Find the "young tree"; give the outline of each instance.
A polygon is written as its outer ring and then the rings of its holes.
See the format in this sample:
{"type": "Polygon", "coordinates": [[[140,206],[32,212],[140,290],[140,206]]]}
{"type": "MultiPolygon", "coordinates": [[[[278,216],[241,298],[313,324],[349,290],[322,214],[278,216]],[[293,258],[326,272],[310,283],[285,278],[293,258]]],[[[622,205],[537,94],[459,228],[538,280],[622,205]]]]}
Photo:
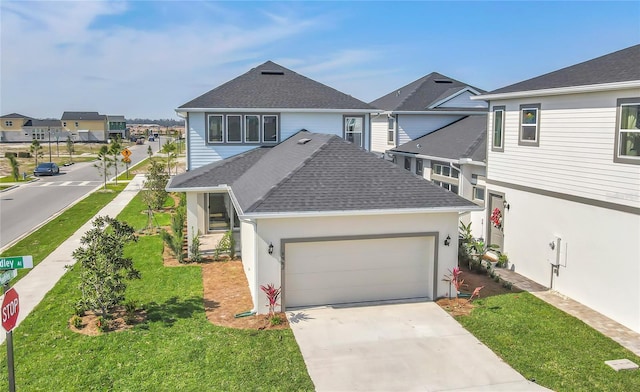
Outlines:
{"type": "Polygon", "coordinates": [[[171,173],[171,164],[172,160],[176,158],[176,153],[175,153],[177,148],[175,143],[171,141],[170,142],[166,142],[162,147],[161,152],[166,154],[167,156],[167,171],[170,176],[171,173]]]}
{"type": "Polygon", "coordinates": [[[150,159],[153,155],[153,151],[151,145],[149,145],[147,149],[147,154],[150,159]]]}
{"type": "Polygon", "coordinates": [[[80,272],[81,282],[79,287],[83,297],[77,304],[80,311],[92,310],[102,317],[107,316],[112,308],[123,303],[125,298],[126,280],[140,279],[140,272],[134,268],[132,259],[124,257],[124,248],[126,244],[137,241],[133,228],[127,224],[116,219],[106,216],[96,218],[92,223],[93,227],[81,239],[81,246],[73,252],[73,257],[80,265],[80,272]]]}
{"type": "Polygon", "coordinates": [[[12,175],[16,183],[19,179],[19,163],[17,160],[15,155],[8,155],[8,158],[10,163],[12,175]]]}
{"type": "Polygon", "coordinates": [[[104,145],[100,148],[98,155],[98,162],[94,165],[99,171],[101,175],[104,179],[104,189],[106,190],[107,179],[109,174],[109,167],[111,167],[112,163],[111,159],[109,155],[109,150],[108,146],[104,145]]]}
{"type": "Polygon", "coordinates": [[[35,164],[37,168],[38,162],[38,158],[40,158],[43,156],[42,147],[38,141],[37,139],[33,139],[32,143],[30,147],[30,151],[33,155],[35,160],[35,164]]]}
{"type": "Polygon", "coordinates": [[[155,161],[151,161],[151,165],[147,174],[147,180],[144,184],[145,192],[149,192],[148,200],[152,203],[148,204],[151,209],[158,210],[162,207],[168,194],[165,189],[170,176],[164,172],[164,164],[155,161]]]}
{"type": "Polygon", "coordinates": [[[69,155],[69,162],[72,163],[72,156],[74,152],[74,143],[70,135],[67,136],[66,145],[67,151],[69,155]]]}
{"type": "Polygon", "coordinates": [[[113,138],[109,146],[108,152],[111,157],[112,165],[115,169],[115,182],[117,186],[118,166],[118,157],[122,150],[122,146],[120,140],[120,136],[116,136],[118,137],[113,138]]]}

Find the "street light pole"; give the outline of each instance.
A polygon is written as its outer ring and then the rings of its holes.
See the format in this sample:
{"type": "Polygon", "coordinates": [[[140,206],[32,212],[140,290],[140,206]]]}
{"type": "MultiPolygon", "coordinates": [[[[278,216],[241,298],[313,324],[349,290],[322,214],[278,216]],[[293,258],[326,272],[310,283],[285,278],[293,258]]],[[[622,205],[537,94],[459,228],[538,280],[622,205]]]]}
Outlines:
{"type": "Polygon", "coordinates": [[[51,131],[49,126],[48,129],[48,133],[49,155],[49,161],[51,164],[52,160],[51,141],[51,131]]]}

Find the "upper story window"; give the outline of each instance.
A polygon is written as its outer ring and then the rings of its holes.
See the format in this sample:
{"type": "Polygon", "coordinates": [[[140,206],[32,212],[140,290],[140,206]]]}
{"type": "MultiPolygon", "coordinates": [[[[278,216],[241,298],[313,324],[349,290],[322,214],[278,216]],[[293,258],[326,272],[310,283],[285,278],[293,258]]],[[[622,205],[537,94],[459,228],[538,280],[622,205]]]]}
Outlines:
{"type": "Polygon", "coordinates": [[[473,189],[473,200],[480,201],[484,201],[485,199],[485,188],[474,186],[473,189]]]}
{"type": "Polygon", "coordinates": [[[404,160],[404,168],[409,171],[411,170],[411,158],[407,157],[405,157],[404,160]]]}
{"type": "Polygon", "coordinates": [[[359,147],[363,148],[364,122],[364,116],[344,116],[344,136],[345,140],[351,142],[359,147]]]}
{"type": "Polygon", "coordinates": [[[456,194],[460,193],[459,192],[459,187],[456,185],[449,183],[436,180],[432,180],[433,183],[456,194]]]}
{"type": "Polygon", "coordinates": [[[640,115],[640,98],[630,98],[626,99],[618,99],[617,104],[618,105],[616,127],[616,153],[614,159],[615,162],[626,163],[640,164],[640,122],[638,118],[640,115]]]}
{"type": "Polygon", "coordinates": [[[520,106],[520,122],[519,145],[539,146],[539,120],[540,104],[529,104],[520,106]]]}
{"type": "Polygon", "coordinates": [[[79,122],[75,122],[75,127],[79,127],[79,122]]]}
{"type": "Polygon", "coordinates": [[[65,122],[62,123],[64,128],[65,127],[67,126],[67,123],[65,122]]]}
{"type": "Polygon", "coordinates": [[[207,143],[212,144],[226,143],[233,144],[241,144],[274,143],[278,142],[279,127],[278,129],[279,115],[239,114],[207,114],[207,143]]]}
{"type": "Polygon", "coordinates": [[[433,164],[432,167],[432,173],[438,175],[453,178],[459,178],[459,171],[447,165],[437,164],[433,164]]]}
{"type": "Polygon", "coordinates": [[[422,176],[423,174],[423,160],[418,158],[416,160],[416,174],[422,176]]]}
{"type": "Polygon", "coordinates": [[[395,145],[395,124],[396,122],[395,117],[388,117],[388,126],[387,143],[390,144],[395,145]]]}
{"type": "Polygon", "coordinates": [[[496,151],[500,152],[504,151],[503,140],[504,136],[505,108],[504,106],[495,106],[493,109],[493,130],[492,147],[492,151],[496,151]]]}
{"type": "Polygon", "coordinates": [[[11,120],[7,120],[6,122],[5,120],[5,126],[9,127],[13,126],[13,122],[11,120]]]}

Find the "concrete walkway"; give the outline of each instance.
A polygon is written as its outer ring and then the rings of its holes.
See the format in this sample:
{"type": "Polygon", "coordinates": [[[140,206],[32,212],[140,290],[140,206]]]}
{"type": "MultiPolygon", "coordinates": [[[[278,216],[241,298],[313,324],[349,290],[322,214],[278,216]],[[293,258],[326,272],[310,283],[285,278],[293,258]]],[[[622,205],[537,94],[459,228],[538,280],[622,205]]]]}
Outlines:
{"type": "MultiPolygon", "coordinates": [[[[131,180],[126,188],[111,202],[103,208],[92,218],[79,229],[24,277],[13,286],[20,296],[19,315],[16,327],[23,321],[66,272],[65,265],[74,265],[75,261],[72,257],[73,251],[80,246],[80,238],[92,227],[91,223],[95,217],[107,215],[111,217],[116,217],[141,189],[145,180],[145,175],[138,175],[131,180]]],[[[4,342],[6,334],[0,332],[0,343],[4,342]]]]}
{"type": "Polygon", "coordinates": [[[557,292],[539,284],[513,271],[507,269],[497,268],[494,271],[506,281],[508,281],[522,290],[527,291],[544,301],[557,308],[577,318],[604,335],[610,338],[640,357],[640,334],[628,328],[584,305],[557,292]]]}

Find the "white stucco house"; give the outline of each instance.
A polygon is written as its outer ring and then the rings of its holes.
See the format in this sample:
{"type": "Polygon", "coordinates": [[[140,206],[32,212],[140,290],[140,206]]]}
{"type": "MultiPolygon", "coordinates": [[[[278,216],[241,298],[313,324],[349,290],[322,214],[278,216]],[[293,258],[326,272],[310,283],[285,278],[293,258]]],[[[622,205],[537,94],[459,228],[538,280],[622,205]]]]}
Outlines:
{"type": "Polygon", "coordinates": [[[485,114],[487,110],[487,104],[483,101],[476,101],[469,99],[485,91],[436,72],[432,72],[371,102],[370,105],[380,110],[371,115],[371,151],[381,153],[416,139],[470,115],[485,114]]]}
{"type": "Polygon", "coordinates": [[[610,54],[483,94],[477,98],[489,103],[487,170],[486,182],[487,220],[492,213],[501,219],[487,227],[487,236],[491,242],[499,243],[514,265],[515,271],[586,305],[635,331],[640,333],[640,152],[640,44],[610,54]]]}
{"type": "Polygon", "coordinates": [[[459,213],[481,209],[477,205],[366,151],[336,135],[301,131],[272,147],[260,147],[189,171],[171,179],[167,190],[187,193],[189,225],[206,230],[210,214],[199,200],[201,195],[228,195],[240,233],[242,259],[256,312],[267,313],[267,299],[258,287],[271,283],[282,288],[281,309],[300,306],[394,299],[419,298],[433,299],[448,293],[449,286],[441,280],[446,272],[457,265],[457,230],[459,213]]]}
{"type": "MultiPolygon", "coordinates": [[[[486,114],[465,117],[430,133],[386,151],[386,155],[391,157],[392,161],[405,169],[471,201],[484,208],[485,200],[486,150],[486,135],[487,123],[486,114]]],[[[460,219],[463,224],[470,224],[474,237],[484,237],[484,231],[486,224],[486,218],[483,210],[462,213],[460,219]]]]}

